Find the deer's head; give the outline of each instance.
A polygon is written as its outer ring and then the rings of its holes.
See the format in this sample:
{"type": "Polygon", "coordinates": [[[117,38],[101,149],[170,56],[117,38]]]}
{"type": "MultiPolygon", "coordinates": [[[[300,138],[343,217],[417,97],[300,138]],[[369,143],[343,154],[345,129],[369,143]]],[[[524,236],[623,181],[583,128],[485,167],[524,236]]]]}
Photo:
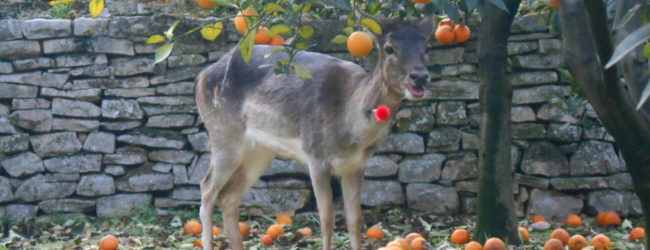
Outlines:
{"type": "Polygon", "coordinates": [[[428,56],[426,52],[428,45],[428,40],[434,28],[434,21],[433,17],[427,17],[418,23],[413,23],[405,21],[394,22],[382,25],[384,30],[383,34],[377,36],[379,56],[379,63],[383,76],[388,88],[404,94],[404,98],[412,100],[422,98],[425,92],[424,86],[429,82],[430,75],[427,69],[428,56]]]}

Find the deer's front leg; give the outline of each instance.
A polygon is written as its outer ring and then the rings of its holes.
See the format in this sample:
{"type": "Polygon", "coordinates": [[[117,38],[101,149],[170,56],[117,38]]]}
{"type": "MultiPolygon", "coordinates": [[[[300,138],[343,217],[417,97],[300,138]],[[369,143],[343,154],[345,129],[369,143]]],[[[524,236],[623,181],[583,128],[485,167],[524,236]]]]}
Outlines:
{"type": "Polygon", "coordinates": [[[320,220],[323,242],[323,249],[327,250],[331,249],[331,240],[334,223],[332,205],[333,201],[331,185],[331,174],[329,166],[323,163],[316,163],[314,164],[310,164],[310,176],[315,194],[320,220]]]}
{"type": "Polygon", "coordinates": [[[341,183],[344,202],[344,206],[346,218],[346,222],[352,249],[356,250],[361,249],[361,237],[360,233],[361,227],[361,213],[360,196],[363,178],[363,169],[352,171],[343,175],[341,178],[341,183]]]}

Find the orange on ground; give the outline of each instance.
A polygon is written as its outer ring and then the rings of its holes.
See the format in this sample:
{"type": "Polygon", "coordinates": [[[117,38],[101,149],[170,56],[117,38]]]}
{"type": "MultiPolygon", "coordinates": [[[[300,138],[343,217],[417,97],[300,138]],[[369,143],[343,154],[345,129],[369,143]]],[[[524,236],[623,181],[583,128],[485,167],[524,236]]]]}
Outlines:
{"type": "Polygon", "coordinates": [[[637,240],[642,239],[646,237],[645,230],[645,229],[640,227],[636,227],[630,231],[628,238],[630,240],[637,240]]]}
{"type": "Polygon", "coordinates": [[[530,239],[530,234],[527,229],[523,227],[519,227],[518,229],[519,233],[523,242],[524,243],[528,243],[530,239]]]}
{"type": "Polygon", "coordinates": [[[373,41],[371,37],[368,33],[360,31],[353,32],[348,38],[347,45],[348,51],[354,56],[358,57],[362,57],[368,55],[372,51],[373,45],[373,41]]]}
{"type": "Polygon", "coordinates": [[[456,24],[449,18],[445,18],[441,20],[438,24],[438,26],[444,26],[442,25],[449,26],[451,28],[456,24]]]}
{"type": "Polygon", "coordinates": [[[388,246],[383,249],[385,250],[404,250],[400,247],[393,246],[389,247],[388,246]]]}
{"type": "Polygon", "coordinates": [[[426,248],[424,245],[426,241],[424,238],[420,237],[414,239],[409,243],[410,245],[410,249],[413,250],[425,250],[426,248]]]}
{"type": "Polygon", "coordinates": [[[426,4],[431,3],[431,0],[411,0],[415,3],[417,3],[426,4]]]}
{"type": "Polygon", "coordinates": [[[470,39],[471,31],[469,27],[465,25],[460,24],[456,24],[453,28],[452,30],[455,36],[455,38],[454,38],[456,42],[463,43],[470,39]]]}
{"type": "Polygon", "coordinates": [[[560,240],[551,238],[547,241],[546,242],[544,245],[544,250],[564,250],[564,248],[563,244],[560,240]]]}
{"type": "Polygon", "coordinates": [[[368,229],[366,234],[368,239],[376,239],[380,240],[384,239],[385,235],[384,231],[378,226],[373,226],[368,229]]]}
{"type": "Polygon", "coordinates": [[[550,236],[551,239],[556,239],[560,240],[565,246],[567,244],[570,237],[570,235],[565,229],[559,228],[553,231],[550,236]]]}
{"type": "Polygon", "coordinates": [[[560,8],[559,1],[560,0],[552,0],[552,4],[553,6],[556,10],[560,8]]]}
{"type": "Polygon", "coordinates": [[[425,238],[422,235],[416,232],[413,232],[406,235],[405,240],[410,244],[414,239],[419,238],[425,238]]]}
{"type": "Polygon", "coordinates": [[[243,222],[239,222],[239,230],[242,237],[248,237],[250,232],[249,226],[245,223],[243,222]]]}
{"type": "Polygon", "coordinates": [[[568,215],[564,222],[567,225],[574,226],[572,227],[577,227],[582,226],[583,222],[580,216],[579,216],[575,214],[572,214],[568,215]]]}
{"type": "Polygon", "coordinates": [[[531,221],[534,222],[546,221],[544,217],[544,216],[538,214],[535,214],[531,215],[531,221]]]}
{"type": "Polygon", "coordinates": [[[465,246],[464,250],[482,250],[483,248],[480,243],[476,242],[477,241],[472,241],[465,246]]]}
{"type": "Polygon", "coordinates": [[[261,239],[261,241],[264,245],[269,246],[273,244],[274,242],[274,238],[268,235],[264,235],[261,239]]]}
{"type": "Polygon", "coordinates": [[[581,235],[573,235],[569,240],[568,244],[567,244],[570,250],[581,250],[589,245],[586,239],[581,235]]]}
{"type": "Polygon", "coordinates": [[[194,242],[194,246],[202,248],[203,246],[202,241],[198,239],[197,238],[194,242]]]}
{"type": "Polygon", "coordinates": [[[277,224],[273,224],[275,225],[271,225],[267,230],[265,234],[270,236],[274,239],[275,239],[279,236],[284,234],[285,232],[284,228],[281,225],[277,224]]]}
{"type": "Polygon", "coordinates": [[[606,226],[619,225],[621,224],[621,219],[617,212],[612,212],[614,211],[610,212],[606,212],[604,216],[602,218],[602,226],[606,226]]]}
{"type": "Polygon", "coordinates": [[[604,249],[608,249],[611,247],[611,243],[610,239],[606,235],[600,234],[598,235],[597,235],[591,240],[591,244],[595,249],[599,250],[604,249]]]}
{"type": "Polygon", "coordinates": [[[234,19],[235,26],[238,31],[243,35],[244,35],[248,33],[248,29],[252,26],[252,23],[250,17],[259,16],[259,14],[256,10],[252,9],[249,8],[244,10],[237,15],[234,19]],[[249,17],[248,21],[245,17],[249,17]]]}
{"type": "Polygon", "coordinates": [[[409,245],[405,240],[401,238],[396,238],[398,239],[395,239],[385,246],[388,247],[399,247],[400,249],[407,250],[409,249],[409,245]]]}
{"type": "Polygon", "coordinates": [[[114,236],[109,234],[100,239],[99,244],[99,248],[102,250],[114,250],[118,249],[119,245],[119,240],[114,236]]]}
{"type": "Polygon", "coordinates": [[[501,239],[497,238],[489,238],[485,243],[483,247],[484,250],[506,250],[506,246],[504,242],[501,239]]]}
{"type": "Polygon", "coordinates": [[[201,234],[202,232],[202,227],[201,223],[195,220],[191,220],[186,223],[184,227],[184,234],[197,235],[201,234]]]}
{"type": "Polygon", "coordinates": [[[218,6],[211,0],[196,0],[198,5],[202,8],[206,8],[210,9],[215,8],[218,6]]]}
{"type": "Polygon", "coordinates": [[[278,35],[271,37],[271,40],[269,44],[273,46],[284,46],[284,40],[282,36],[278,35]]]}
{"type": "Polygon", "coordinates": [[[303,227],[305,228],[301,228],[296,231],[304,237],[311,237],[313,234],[312,229],[308,227],[303,227]]]}
{"type": "Polygon", "coordinates": [[[216,226],[213,226],[213,235],[219,235],[221,232],[220,228],[216,226]]]}
{"type": "Polygon", "coordinates": [[[455,38],[455,35],[451,27],[445,25],[441,25],[436,29],[435,36],[436,39],[439,43],[444,45],[448,45],[452,44],[455,38]]]}
{"type": "Polygon", "coordinates": [[[456,229],[451,235],[451,243],[454,244],[461,245],[459,244],[464,244],[470,241],[470,234],[467,230],[463,229],[456,229]]]}
{"type": "Polygon", "coordinates": [[[603,219],[605,216],[606,212],[602,212],[598,213],[595,219],[595,221],[597,224],[602,226],[603,224],[603,219]]]}
{"type": "MultiPolygon", "coordinates": [[[[255,44],[270,44],[272,38],[268,36],[268,29],[265,27],[263,27],[256,33],[255,38],[255,44]]],[[[278,215],[281,216],[287,216],[289,215],[284,214],[286,215],[278,215]]],[[[290,222],[291,220],[291,218],[289,217],[288,216],[290,222]]],[[[277,219],[276,217],[276,221],[277,223],[277,219]]]]}

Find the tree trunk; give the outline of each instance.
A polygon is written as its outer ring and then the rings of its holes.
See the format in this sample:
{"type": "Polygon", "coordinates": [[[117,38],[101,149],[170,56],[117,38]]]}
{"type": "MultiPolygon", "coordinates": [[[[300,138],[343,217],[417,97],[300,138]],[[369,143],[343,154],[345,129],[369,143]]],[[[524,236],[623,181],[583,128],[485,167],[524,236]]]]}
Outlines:
{"type": "MultiPolygon", "coordinates": [[[[625,161],[633,180],[634,188],[641,202],[645,217],[646,225],[650,225],[650,120],[647,114],[642,111],[635,110],[635,104],[631,96],[623,87],[618,80],[617,75],[612,75],[611,71],[605,72],[603,66],[606,61],[611,55],[611,35],[607,32],[601,32],[607,30],[606,15],[602,10],[605,5],[600,1],[590,1],[589,14],[582,0],[562,0],[560,11],[563,25],[564,39],[564,57],[569,69],[603,123],[615,139],[625,161]]],[[[634,76],[625,75],[635,81],[634,76]]],[[[646,247],[650,250],[650,244],[646,247]]]]}
{"type": "Polygon", "coordinates": [[[479,183],[477,224],[476,235],[479,241],[483,242],[490,237],[497,237],[506,241],[510,244],[519,244],[517,225],[517,220],[514,209],[513,182],[513,175],[511,169],[511,157],[510,153],[511,141],[511,122],[512,84],[506,79],[507,59],[507,45],[511,24],[519,4],[520,0],[504,0],[510,10],[509,14],[485,0],[485,8],[479,30],[479,36],[480,42],[478,46],[479,68],[479,75],[481,82],[480,99],[482,112],[481,123],[481,132],[479,156],[479,183]]]}

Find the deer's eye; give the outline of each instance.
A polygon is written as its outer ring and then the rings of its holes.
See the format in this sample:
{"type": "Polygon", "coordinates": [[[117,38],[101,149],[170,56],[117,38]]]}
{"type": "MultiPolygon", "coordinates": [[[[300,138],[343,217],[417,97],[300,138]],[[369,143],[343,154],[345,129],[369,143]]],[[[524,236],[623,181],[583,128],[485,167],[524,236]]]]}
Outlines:
{"type": "Polygon", "coordinates": [[[393,54],[394,52],[394,51],[393,47],[392,47],[389,46],[385,47],[385,52],[388,54],[393,54]]]}

